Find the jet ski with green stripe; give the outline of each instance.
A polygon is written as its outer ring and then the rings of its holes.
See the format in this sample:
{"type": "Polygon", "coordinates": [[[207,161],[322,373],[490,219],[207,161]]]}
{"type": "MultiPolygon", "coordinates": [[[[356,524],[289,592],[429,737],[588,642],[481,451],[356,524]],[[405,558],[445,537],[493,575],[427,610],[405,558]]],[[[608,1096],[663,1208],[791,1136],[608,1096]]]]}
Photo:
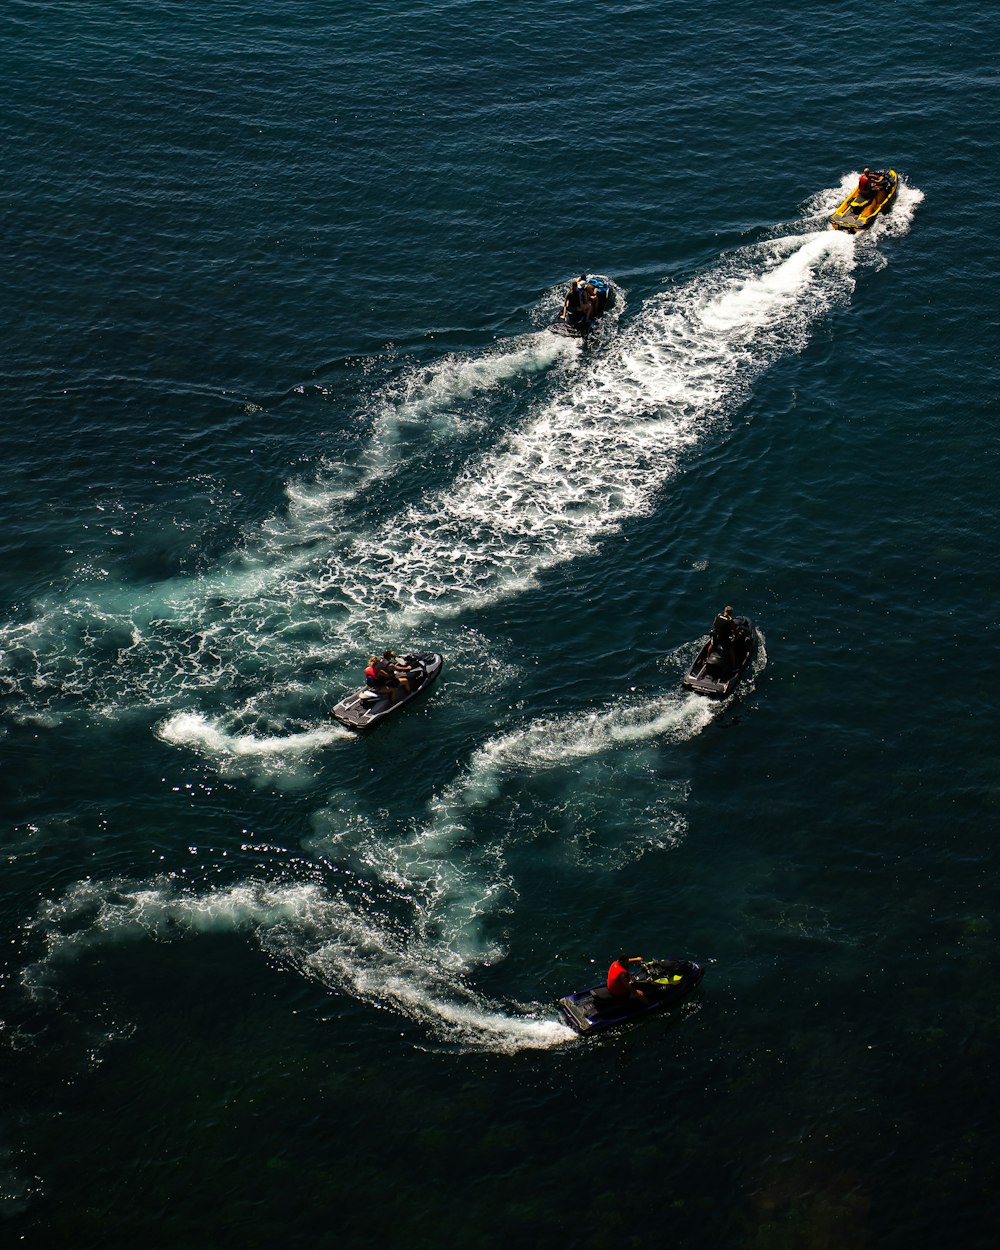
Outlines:
{"type": "Polygon", "coordinates": [[[665,959],[644,961],[632,977],[632,985],[642,992],[642,996],[616,995],[603,984],[574,992],[560,999],[558,1005],[565,1022],[580,1034],[587,1035],[635,1021],[680,1003],[692,992],[702,979],[705,969],[701,964],[690,960],[665,959]]]}

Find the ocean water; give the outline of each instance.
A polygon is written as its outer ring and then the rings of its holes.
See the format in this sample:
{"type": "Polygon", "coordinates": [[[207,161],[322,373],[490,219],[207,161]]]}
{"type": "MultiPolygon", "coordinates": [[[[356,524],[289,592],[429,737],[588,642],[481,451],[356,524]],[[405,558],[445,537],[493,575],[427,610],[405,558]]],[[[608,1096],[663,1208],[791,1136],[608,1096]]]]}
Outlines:
{"type": "Polygon", "coordinates": [[[0,969],[0,1220],[12,1246],[95,1248],[641,1246],[846,1250],[995,1245],[1000,1139],[991,1096],[1000,1031],[995,836],[997,812],[996,246],[999,17],[989,6],[908,0],[862,13],[831,5],[536,4],[514,11],[472,0],[351,6],[307,0],[136,4],[9,0],[0,18],[5,162],[0,535],[0,756],[5,954],[0,969]],[[684,1006],[630,1029],[581,1040],[559,1021],[557,997],[599,979],[619,947],[706,961],[704,984],[684,1006]],[[376,647],[440,649],[447,666],[431,697],[366,738],[351,736],[327,715],[376,647]],[[723,705],[683,692],[679,680],[724,602],[756,618],[764,641],[751,673],[723,705]],[[612,275],[622,298],[587,347],[547,332],[568,278],[582,269],[612,275]],[[866,163],[902,172],[898,204],[864,237],[832,232],[825,220],[866,163]]]}

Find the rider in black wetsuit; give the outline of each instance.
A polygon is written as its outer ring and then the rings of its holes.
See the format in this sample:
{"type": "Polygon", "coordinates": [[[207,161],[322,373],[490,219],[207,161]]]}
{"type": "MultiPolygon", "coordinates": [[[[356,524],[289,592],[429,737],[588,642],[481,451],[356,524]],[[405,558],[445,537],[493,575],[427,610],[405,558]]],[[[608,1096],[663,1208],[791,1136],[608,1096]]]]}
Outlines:
{"type": "Polygon", "coordinates": [[[736,668],[735,643],[737,627],[733,617],[733,606],[727,605],[722,612],[716,616],[713,622],[709,654],[718,649],[726,658],[731,667],[736,668]]]}

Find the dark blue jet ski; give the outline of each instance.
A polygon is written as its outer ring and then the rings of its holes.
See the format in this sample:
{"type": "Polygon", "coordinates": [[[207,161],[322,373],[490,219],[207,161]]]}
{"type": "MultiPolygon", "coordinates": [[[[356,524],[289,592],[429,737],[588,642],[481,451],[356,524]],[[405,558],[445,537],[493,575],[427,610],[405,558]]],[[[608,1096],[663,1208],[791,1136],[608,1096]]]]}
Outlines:
{"type": "Polygon", "coordinates": [[[408,678],[412,689],[394,702],[389,694],[380,694],[365,687],[347,696],[332,709],[330,715],[340,723],[355,731],[365,731],[379,724],[428,692],[440,675],[443,665],[443,657],[435,652],[419,650],[408,653],[395,661],[409,666],[408,678]]]}
{"type": "Polygon", "coordinates": [[[583,313],[568,310],[564,319],[561,314],[548,326],[552,332],[567,336],[586,339],[605,312],[616,304],[616,290],[610,279],[602,275],[580,275],[584,286],[593,288],[593,297],[596,307],[592,316],[588,321],[583,313]]]}
{"type": "Polygon", "coordinates": [[[758,648],[758,634],[752,618],[737,615],[733,619],[734,629],[731,647],[713,646],[712,637],[708,638],[691,667],[682,679],[682,685],[699,693],[718,698],[726,697],[736,685],[758,648]]]}
{"type": "Polygon", "coordinates": [[[645,1002],[612,994],[604,984],[572,993],[560,999],[558,1005],[567,1023],[580,1034],[588,1034],[633,1021],[678,1003],[688,996],[704,976],[704,966],[692,961],[667,959],[643,962],[640,972],[633,974],[633,982],[646,996],[645,1002]]]}

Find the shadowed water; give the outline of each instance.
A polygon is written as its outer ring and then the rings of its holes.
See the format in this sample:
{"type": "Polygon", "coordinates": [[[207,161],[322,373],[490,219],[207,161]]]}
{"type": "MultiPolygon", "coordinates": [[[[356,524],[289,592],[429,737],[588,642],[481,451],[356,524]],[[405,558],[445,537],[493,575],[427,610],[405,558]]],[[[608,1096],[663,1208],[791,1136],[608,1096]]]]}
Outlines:
{"type": "Polygon", "coordinates": [[[466,0],[417,8],[284,5],[42,6],[11,0],[2,47],[11,103],[0,119],[8,160],[0,649],[0,728],[8,950],[0,982],[5,1114],[0,1121],[0,1216],[19,1245],[86,1247],[507,1244],[857,1247],[989,1246],[995,1127],[986,1099],[996,1038],[992,627],[995,356],[991,243],[996,17],[967,5],[946,14],[919,0],[876,14],[657,9],[635,3],[500,11],[466,0]],[[554,1008],[560,994],[598,981],[620,947],[705,961],[705,982],[684,1006],[630,1029],[580,1040],[554,1008]],[[374,649],[437,648],[446,668],[431,696],[366,738],[327,715],[374,649]],[[723,602],[760,623],[760,654],[732,699],[711,703],[679,685],[723,602]],[[621,298],[587,346],[548,332],[568,277],[584,269],[611,274],[621,298]],[[902,171],[898,204],[856,239],[826,228],[864,163],[902,171]]]}

